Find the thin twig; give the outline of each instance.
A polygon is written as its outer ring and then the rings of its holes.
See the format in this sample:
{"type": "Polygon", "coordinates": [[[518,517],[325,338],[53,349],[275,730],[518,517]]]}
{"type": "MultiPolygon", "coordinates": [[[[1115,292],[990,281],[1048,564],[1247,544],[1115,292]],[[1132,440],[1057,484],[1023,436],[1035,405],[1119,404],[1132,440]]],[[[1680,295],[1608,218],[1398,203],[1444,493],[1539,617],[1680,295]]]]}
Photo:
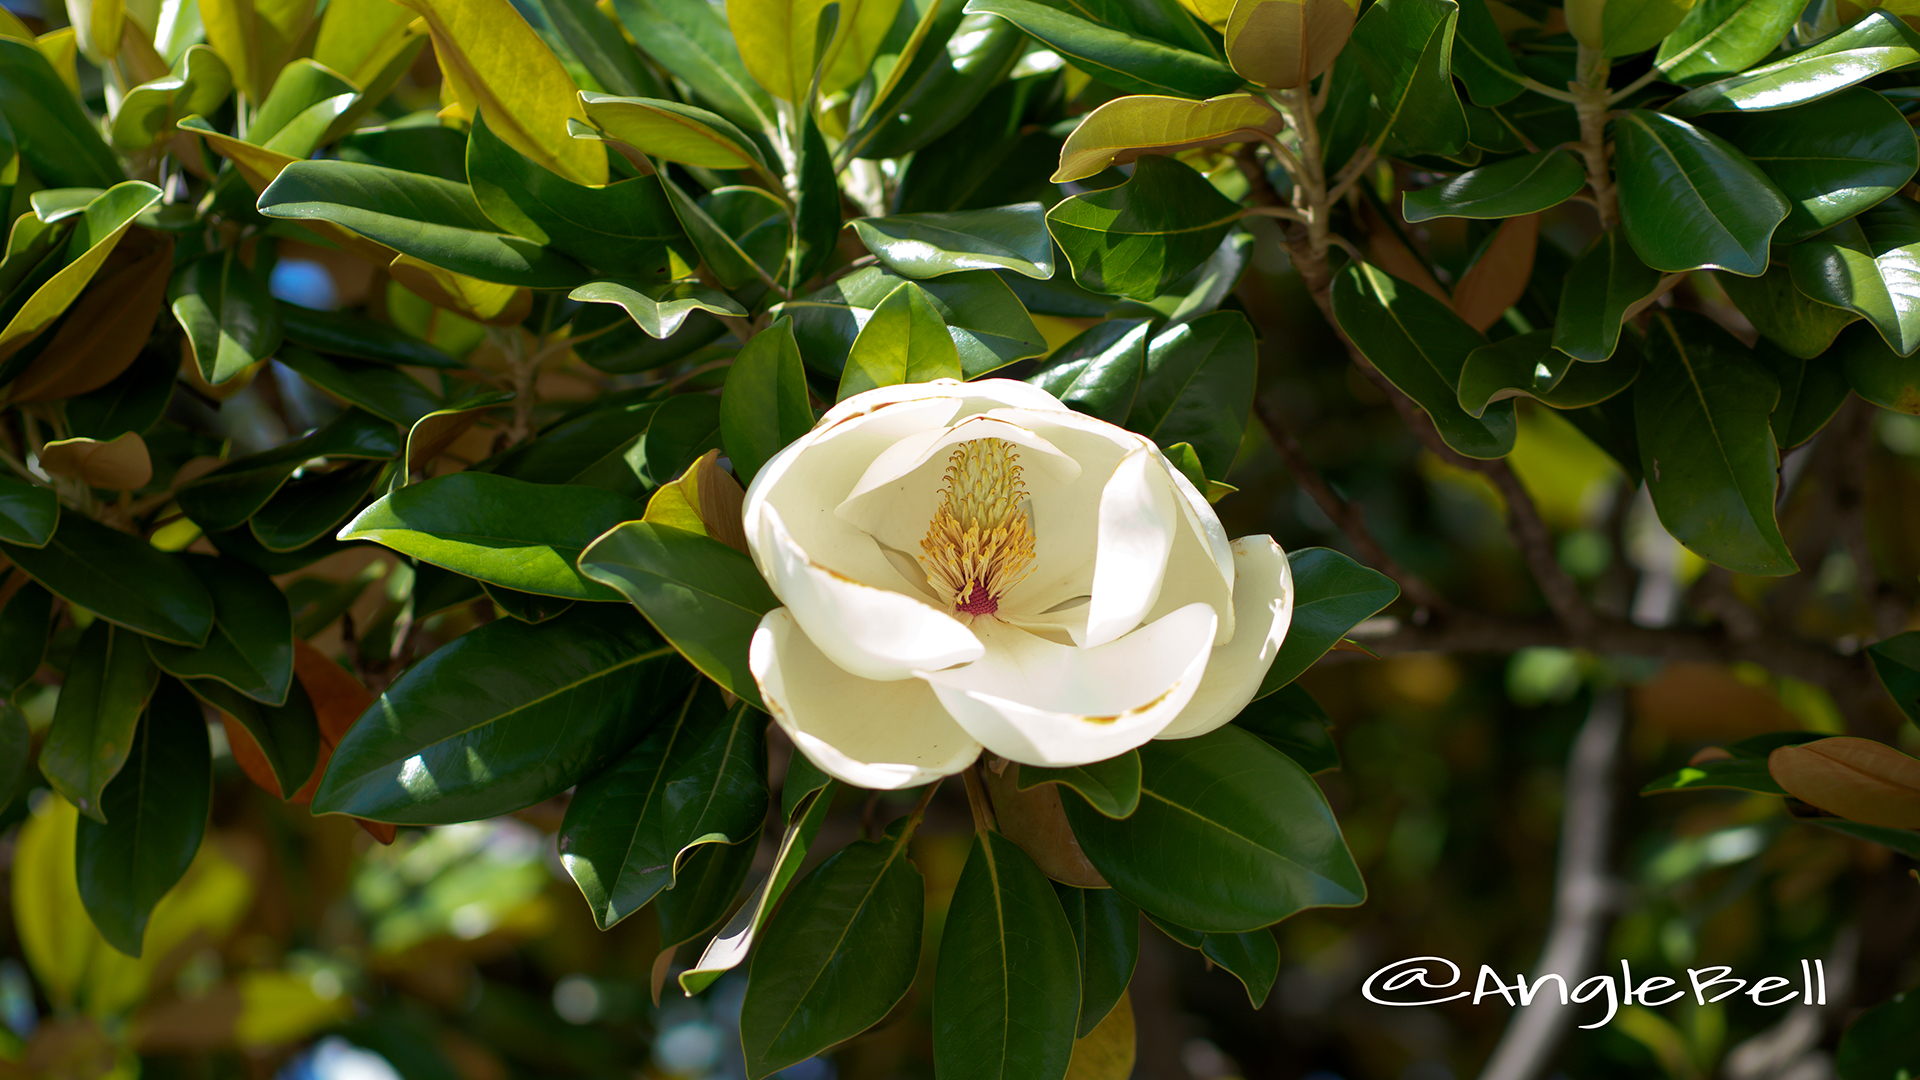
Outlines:
{"type": "Polygon", "coordinates": [[[979,774],[979,764],[977,762],[962,772],[966,790],[977,833],[996,831],[993,810],[982,780],[979,774]]]}

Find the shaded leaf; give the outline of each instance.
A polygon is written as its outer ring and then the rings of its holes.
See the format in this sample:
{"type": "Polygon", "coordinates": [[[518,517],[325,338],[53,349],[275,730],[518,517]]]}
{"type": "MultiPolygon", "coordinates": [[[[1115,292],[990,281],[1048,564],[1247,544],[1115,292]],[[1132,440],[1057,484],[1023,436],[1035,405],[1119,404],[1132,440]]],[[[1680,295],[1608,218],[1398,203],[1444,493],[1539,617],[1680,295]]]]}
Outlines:
{"type": "Polygon", "coordinates": [[[1055,206],[1047,215],[1048,228],[1070,262],[1075,282],[1088,289],[1149,301],[1208,258],[1241,214],[1241,207],[1224,197],[1194,169],[1165,156],[1147,156],[1136,161],[1133,175],[1121,186],[1070,197],[1055,206]]]}
{"type": "Polygon", "coordinates": [[[53,789],[90,819],[108,821],[101,793],[127,762],[133,746],[137,723],[160,678],[139,636],[98,619],[83,632],[65,672],[67,677],[40,755],[40,767],[53,789]]]}
{"type": "Polygon", "coordinates": [[[1768,246],[1778,225],[1787,218],[1791,204],[1758,167],[1723,139],[1670,116],[1640,110],[1628,110],[1616,115],[1615,131],[1620,209],[1624,232],[1642,261],[1659,271],[1676,272],[1704,267],[1724,269],[1747,276],[1759,276],[1768,264],[1768,246]]]}
{"type": "Polygon", "coordinates": [[[1407,221],[1416,222],[1439,217],[1498,219],[1535,213],[1560,204],[1579,191],[1586,183],[1585,169],[1572,153],[1561,149],[1513,158],[1467,172],[1444,183],[1404,194],[1403,211],[1407,221]]]}
{"type": "Polygon", "coordinates": [[[197,647],[206,641],[213,622],[213,601],[199,581],[177,556],[157,550],[141,539],[100,524],[79,514],[64,515],[51,540],[38,549],[0,543],[0,549],[17,567],[57,595],[110,621],[158,640],[197,647]]]}

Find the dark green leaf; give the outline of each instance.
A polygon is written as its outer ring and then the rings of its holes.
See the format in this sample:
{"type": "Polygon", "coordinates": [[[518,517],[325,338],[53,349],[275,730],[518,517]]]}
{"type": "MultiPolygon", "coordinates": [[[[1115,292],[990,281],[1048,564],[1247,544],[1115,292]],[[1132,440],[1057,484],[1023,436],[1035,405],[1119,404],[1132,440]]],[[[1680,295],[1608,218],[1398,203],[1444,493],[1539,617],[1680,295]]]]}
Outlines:
{"type": "Polygon", "coordinates": [[[1897,108],[1871,89],[1853,88],[1809,104],[1766,114],[1733,114],[1713,117],[1702,123],[1742,152],[1770,178],[1792,204],[1789,216],[1780,226],[1773,241],[1782,244],[1810,237],[1826,228],[1877,205],[1912,180],[1920,161],[1913,130],[1897,108]]]}
{"type": "Polygon", "coordinates": [[[909,990],[919,963],[925,883],[906,857],[906,837],[898,826],[882,841],[855,841],[823,862],[797,884],[770,921],[752,961],[739,1024],[749,1079],[758,1080],[864,1031],[884,1017],[909,990]]]}
{"type": "Polygon", "coordinates": [[[827,789],[829,785],[836,782],[802,753],[794,753],[791,758],[787,771],[782,783],[781,802],[781,815],[783,820],[793,821],[807,796],[827,789]]]}
{"type": "MultiPolygon", "coordinates": [[[[833,793],[811,788],[809,796],[792,806],[798,814],[782,814],[789,823],[774,857],[773,869],[725,927],[719,931],[691,970],[682,972],[678,979],[684,992],[690,995],[699,993],[745,959],[760,930],[779,903],[802,864],[831,807],[833,793]]],[[[796,777],[789,772],[789,792],[796,777]]],[[[795,763],[805,762],[805,758],[796,754],[795,763]]]]}
{"type": "Polygon", "coordinates": [[[1862,324],[1849,328],[1839,336],[1825,361],[1830,363],[1838,359],[1849,386],[1863,399],[1882,408],[1920,416],[1920,364],[1895,354],[1878,335],[1862,324]]]}
{"type": "Polygon", "coordinates": [[[479,582],[482,593],[509,616],[522,622],[530,624],[540,624],[565,613],[573,607],[575,600],[518,591],[487,582],[479,582]]]}
{"type": "Polygon", "coordinates": [[[471,470],[441,476],[398,489],[362,511],[339,534],[341,540],[370,540],[412,557],[506,588],[572,600],[618,600],[619,594],[581,575],[574,565],[581,552],[600,535],[623,521],[636,520],[642,509],[630,499],[599,488],[577,485],[541,485],[471,470]]]}
{"type": "Polygon", "coordinates": [[[759,692],[747,666],[748,644],[764,613],[780,605],[748,556],[716,540],[676,528],[632,520],[604,534],[578,557],[581,573],[624,594],[689,661],[727,690],[759,707],[759,692]]]}
{"type": "Polygon", "coordinates": [[[643,176],[595,188],[575,183],[524,157],[488,128],[484,114],[476,114],[469,133],[467,168],[472,198],[491,226],[560,252],[603,273],[641,280],[664,280],[671,276],[668,247],[684,235],[656,176],[643,176]]]}
{"type": "Polygon", "coordinates": [[[1355,50],[1343,50],[1335,65],[1322,78],[1332,80],[1327,102],[1316,120],[1322,136],[1324,168],[1335,169],[1345,166],[1367,141],[1368,127],[1372,114],[1372,93],[1355,50]]]}
{"type": "Polygon", "coordinates": [[[764,265],[743,247],[741,241],[730,234],[699,203],[688,197],[671,178],[661,174],[661,181],[675,215],[706,267],[721,286],[728,289],[739,289],[752,283],[763,281],[771,283],[780,266],[777,257],[771,267],[764,265]]]}
{"type": "Polygon", "coordinates": [[[1066,58],[1077,67],[1122,92],[1206,98],[1242,89],[1244,81],[1217,58],[1167,44],[1146,33],[1084,18],[1071,12],[1086,10],[1064,2],[1056,4],[1040,0],[969,0],[965,12],[994,14],[1004,18],[1066,58]]]}
{"type": "Polygon", "coordinates": [[[196,701],[171,680],[161,687],[136,734],[134,751],[125,768],[103,794],[107,823],[80,820],[75,842],[75,864],[80,896],[90,918],[110,945],[129,956],[141,956],[144,933],[153,908],[184,875],[202,843],[211,803],[211,752],[208,731],[196,701]]]}
{"type": "Polygon", "coordinates": [[[511,449],[480,467],[492,472],[537,484],[567,484],[579,482],[589,473],[607,473],[615,465],[626,474],[626,483],[618,489],[624,494],[639,496],[645,486],[638,480],[624,455],[637,452],[659,403],[654,401],[615,401],[593,409],[543,431],[536,438],[511,449]]]}
{"type": "Polygon", "coordinates": [[[440,350],[389,325],[344,312],[323,312],[282,302],[280,309],[287,341],[317,352],[400,366],[459,368],[462,364],[440,350]]]}
{"type": "Polygon", "coordinates": [[[159,640],[196,647],[206,642],[213,620],[213,601],[199,581],[178,557],[155,549],[146,542],[76,514],[65,515],[51,540],[38,549],[0,543],[0,552],[12,560],[17,567],[57,595],[112,622],[159,640]]]}
{"type": "Polygon", "coordinates": [[[630,746],[685,692],[691,671],[636,613],[616,605],[586,604],[536,628],[515,620],[497,620],[462,635],[408,670],[347,733],[335,750],[313,800],[314,813],[337,813],[408,824],[443,824],[491,817],[540,802],[589,777],[630,746]]]}
{"type": "Polygon", "coordinates": [[[667,91],[634,49],[628,47],[617,29],[608,25],[608,21],[591,0],[541,0],[540,6],[550,25],[596,82],[610,93],[629,96],[662,97],[667,91]]]}
{"type": "Polygon", "coordinates": [[[1425,410],[1448,445],[1468,457],[1498,458],[1511,450],[1518,430],[1510,402],[1494,403],[1477,419],[1460,408],[1457,388],[1467,356],[1487,341],[1439,300],[1373,266],[1355,262],[1337,276],[1333,290],[1333,310],[1341,327],[1376,368],[1425,410]]]}
{"type": "Polygon", "coordinates": [[[407,428],[424,416],[446,407],[443,400],[411,376],[391,365],[365,362],[341,357],[325,357],[298,348],[288,347],[282,349],[275,359],[324,391],[394,424],[407,428]]]}
{"type": "Polygon", "coordinates": [[[1075,937],[1048,879],[1016,844],[994,832],[980,832],[957,883],[941,937],[934,986],[933,1051],[940,1077],[956,1080],[1058,1080],[1066,1075],[1079,1009],[1080,984],[1075,937]]]}
{"type": "Polygon", "coordinates": [[[1506,104],[1521,92],[1520,74],[1506,43],[1492,17],[1485,0],[1460,0],[1452,60],[1453,72],[1467,88],[1470,97],[1477,106],[1491,107],[1506,104]]]}
{"type": "Polygon", "coordinates": [[[1756,355],[1772,368],[1781,386],[1781,398],[1770,415],[1770,423],[1777,446],[1784,452],[1807,442],[1831,420],[1848,396],[1850,388],[1842,365],[1825,358],[1812,362],[1793,357],[1764,340],[1757,345],[1756,355]]]}
{"type": "Polygon", "coordinates": [[[797,292],[831,261],[844,220],[833,153],[810,108],[800,111],[796,161],[792,169],[798,185],[790,247],[787,258],[787,286],[797,292]]]}
{"type": "Polygon", "coordinates": [[[1678,26],[1662,41],[1654,62],[1667,79],[1685,85],[1740,71],[1773,52],[1799,15],[1791,5],[1770,0],[1700,0],[1685,15],[1678,26]]]}
{"type": "Polygon", "coordinates": [[[1578,158],[1567,150],[1554,150],[1510,159],[1470,171],[1441,184],[1404,194],[1403,214],[1410,223],[1440,217],[1500,219],[1543,211],[1566,201],[1586,184],[1586,173],[1578,158]]]}
{"type": "Polygon", "coordinates": [[[297,682],[292,685],[284,705],[262,704],[210,679],[196,679],[186,684],[193,694],[243,726],[259,748],[274,776],[282,798],[290,799],[310,780],[319,761],[320,745],[319,722],[311,700],[303,685],[297,682]]]}
{"type": "Polygon", "coordinates": [[[1002,81],[1027,47],[1028,39],[1018,26],[993,14],[963,12],[960,6],[943,0],[928,34],[892,93],[869,107],[866,116],[879,125],[859,153],[868,158],[903,157],[921,150],[937,150],[948,143],[940,137],[952,133],[957,140],[963,130],[955,126],[985,110],[983,99],[1006,83],[1002,81]]]}
{"type": "Polygon", "coordinates": [[[1132,176],[1120,186],[1074,196],[1056,205],[1047,215],[1048,228],[1070,262],[1075,282],[1089,289],[1145,301],[1156,297],[1211,256],[1241,214],[1241,209],[1191,167],[1168,156],[1150,155],[1137,160],[1132,176]]]}
{"type": "Polygon", "coordinates": [[[783,318],[754,336],[736,355],[727,376],[720,401],[720,419],[725,450],[742,484],[749,482],[778,451],[813,428],[815,420],[809,400],[803,365],[789,319],[783,318]]]}
{"type": "Polygon", "coordinates": [[[486,281],[539,288],[571,288],[590,279],[586,268],[568,257],[523,238],[499,232],[467,186],[419,174],[336,160],[295,162],[282,170],[258,201],[259,212],[273,219],[329,221],[364,237],[439,267],[486,281]]]}
{"type": "Polygon", "coordinates": [[[732,908],[753,867],[758,846],[751,841],[735,844],[711,843],[699,845],[688,856],[678,875],[678,884],[660,894],[654,905],[660,928],[660,943],[664,951],[704,936],[717,928],[732,908]]]}
{"type": "Polygon", "coordinates": [[[1152,332],[1151,319],[1114,319],[1097,323],[1054,351],[1027,381],[1042,388],[1076,410],[1116,425],[1124,425],[1131,412],[1146,368],[1147,348],[1152,332]]]}
{"type": "Polygon", "coordinates": [[[235,459],[181,488],[178,502],[189,518],[212,533],[241,527],[270,500],[305,463],[316,458],[385,459],[398,455],[402,448],[394,425],[360,410],[350,409],[309,435],[273,449],[235,459]]]}
{"type": "Polygon", "coordinates": [[[1302,767],[1249,733],[1230,725],[1191,739],[1151,742],[1142,748],[1143,796],[1137,813],[1121,822],[1105,818],[1076,797],[1063,800],[1067,815],[1086,855],[1118,891],[1150,912],[1186,926],[1212,933],[1235,933],[1259,929],[1310,906],[1353,906],[1365,900],[1365,887],[1322,793],[1302,767]]]}
{"type": "Polygon", "coordinates": [[[1059,768],[1015,765],[1017,790],[1027,790],[1050,782],[1072,789],[1103,815],[1113,818],[1124,818],[1132,814],[1138,806],[1140,795],[1140,763],[1137,751],[1130,751],[1123,755],[1082,766],[1059,768]]]}
{"type": "Polygon", "coordinates": [[[1137,906],[1111,889],[1082,889],[1056,884],[1054,888],[1064,910],[1075,940],[1080,976],[1080,1011],[1075,1034],[1084,1037],[1112,1011],[1131,981],[1138,960],[1140,911],[1137,906]]]}
{"type": "Polygon", "coordinates": [[[962,373],[958,350],[930,296],[918,283],[903,282],[876,307],[854,341],[842,371],[838,395],[839,401],[882,386],[960,378],[962,373]]]}
{"type": "Polygon", "coordinates": [[[55,533],[60,514],[58,497],[52,488],[28,483],[8,477],[0,477],[0,542],[34,548],[44,547],[55,533]]]}
{"type": "MultiPolygon", "coordinates": [[[[681,394],[667,399],[654,411],[645,433],[622,467],[631,468],[641,482],[650,487],[657,487],[678,478],[703,454],[720,446],[720,400],[709,394],[681,394]]],[[[581,483],[596,484],[595,473],[590,472],[579,478],[581,483]]]]}
{"type": "Polygon", "coordinates": [[[1596,362],[1608,359],[1617,347],[1625,314],[1653,294],[1660,284],[1660,275],[1637,258],[1622,229],[1616,228],[1601,234],[1575,262],[1560,295],[1552,342],[1553,347],[1581,361],[1596,362]]]}
{"type": "Polygon", "coordinates": [[[1038,202],[1031,202],[987,209],[911,214],[856,219],[852,224],[867,247],[889,271],[918,280],[966,270],[1010,270],[1030,278],[1045,279],[1054,275],[1053,246],[1046,227],[1046,208],[1038,202]]]}
{"type": "Polygon", "coordinates": [[[45,654],[51,630],[50,621],[53,597],[45,588],[29,580],[20,586],[0,610],[0,701],[9,700],[23,686],[32,680],[45,654]]]}
{"type": "Polygon", "coordinates": [[[140,354],[126,372],[105,386],[84,395],[67,399],[65,407],[69,430],[75,436],[107,441],[127,432],[144,434],[161,418],[171,400],[176,379],[177,364],[170,363],[154,352],[146,351],[140,354]]]}
{"type": "Polygon", "coordinates": [[[214,627],[203,647],[192,648],[155,641],[148,642],[149,652],[162,670],[180,679],[214,679],[255,700],[272,705],[285,703],[292,680],[293,648],[291,616],[285,596],[267,575],[247,565],[206,555],[182,554],[181,558],[209,592],[214,604],[214,627]]]}
{"type": "MultiPolygon", "coordinates": [[[[1014,361],[1044,354],[1046,348],[1043,336],[1006,283],[989,271],[968,271],[919,282],[947,326],[957,348],[965,378],[974,379],[1014,361]]],[[[781,305],[778,311],[792,318],[794,335],[805,363],[822,373],[838,378],[855,338],[873,310],[906,279],[871,266],[841,278],[820,291],[781,305]]]]}
{"type": "Polygon", "coordinates": [[[1739,573],[1775,576],[1798,570],[1775,520],[1774,499],[1778,456],[1769,420],[1781,394],[1777,378],[1738,341],[1705,317],[1680,310],[1656,314],[1649,334],[1647,362],[1633,392],[1640,453],[1655,510],[1668,533],[1702,558],[1739,573]]]}
{"type": "Polygon", "coordinates": [[[1697,789],[1731,789],[1774,795],[1787,794],[1769,774],[1765,755],[1757,757],[1733,757],[1691,764],[1647,783],[1641,790],[1642,795],[1697,789]]]}
{"type": "Polygon", "coordinates": [[[1704,267],[1725,269],[1748,277],[1764,273],[1775,228],[1787,218],[1791,204],[1767,176],[1738,150],[1719,137],[1671,117],[1642,110],[1628,110],[1618,114],[1614,123],[1619,200],[1624,232],[1642,261],[1659,271],[1678,272],[1704,267]]]}
{"type": "Polygon", "coordinates": [[[634,284],[612,281],[597,281],[578,287],[568,294],[570,300],[619,305],[651,338],[663,339],[676,333],[691,313],[700,310],[743,318],[749,316],[747,310],[725,293],[691,282],[634,284]]]}
{"type": "Polygon", "coordinates": [[[1155,926],[1177,943],[1198,951],[1243,983],[1253,1008],[1258,1009],[1264,1004],[1278,975],[1280,963],[1278,944],[1270,930],[1260,929],[1236,934],[1204,933],[1180,926],[1164,919],[1148,915],[1155,926]]]}
{"type": "MultiPolygon", "coordinates": [[[[310,108],[328,99],[357,92],[358,88],[325,67],[309,59],[295,59],[273,75],[272,88],[254,110],[242,136],[246,142],[265,147],[310,108]]],[[[310,145],[305,153],[294,155],[304,157],[313,150],[310,145]]]]}
{"type": "Polygon", "coordinates": [[[1295,591],[1294,606],[1287,634],[1255,697],[1263,697],[1292,682],[1359,623],[1390,605],[1400,592],[1392,580],[1329,548],[1309,547],[1288,553],[1295,591]]]}
{"type": "Polygon", "coordinates": [[[695,846],[709,843],[736,844],[758,834],[767,812],[765,715],[744,702],[727,707],[717,686],[701,680],[672,714],[617,763],[578,786],[557,839],[562,861],[581,890],[601,929],[608,929],[675,884],[677,874],[695,846]]]}
{"type": "Polygon", "coordinates": [[[109,188],[125,179],[122,169],[98,131],[49,62],[31,42],[6,37],[0,40],[0,114],[9,126],[20,157],[42,183],[50,187],[82,187],[109,188]]]}
{"type": "Polygon", "coordinates": [[[1166,447],[1182,442],[1191,444],[1208,476],[1225,477],[1237,456],[1251,406],[1256,372],[1256,349],[1251,326],[1241,313],[1223,310],[1155,335],[1148,346],[1144,374],[1125,425],[1166,447]]]}
{"type": "Polygon", "coordinates": [[[88,817],[101,821],[107,820],[101,792],[129,760],[136,724],[160,678],[140,637],[98,619],[83,632],[73,654],[40,757],[40,767],[54,789],[88,817]]]}
{"type": "Polygon", "coordinates": [[[1881,826],[1870,825],[1834,817],[1806,818],[1809,823],[1859,839],[1882,845],[1916,860],[1920,860],[1920,831],[1881,826]]]}
{"type": "Polygon", "coordinates": [[[1816,301],[1795,286],[1788,263],[1775,263],[1759,279],[1724,274],[1717,279],[1735,305],[1761,335],[1791,356],[1812,360],[1825,353],[1841,330],[1859,318],[1855,313],[1816,301]]]}
{"type": "Polygon", "coordinates": [[[1376,146],[1389,139],[1409,152],[1451,155],[1467,145],[1468,124],[1451,79],[1452,52],[1458,5],[1450,0],[1377,0],[1355,24],[1350,45],[1374,94],[1374,108],[1369,137],[1376,146]]]}
{"type": "Polygon", "coordinates": [[[32,753],[32,732],[24,715],[6,696],[0,696],[0,800],[10,807],[20,792],[21,782],[27,777],[27,769],[32,753]]]}
{"type": "MultiPolygon", "coordinates": [[[[1899,1080],[1903,1073],[1909,1080],[1920,1075],[1920,1049],[1916,1049],[1913,1033],[1920,1028],[1920,988],[1899,993],[1869,1009],[1850,1025],[1841,1038],[1835,1058],[1835,1068],[1840,1080],[1899,1080]]],[[[1917,841],[1906,849],[1910,855],[1920,845],[1920,834],[1910,833],[1917,841]]]]}
{"type": "Polygon", "coordinates": [[[1574,358],[1551,346],[1552,331],[1536,331],[1495,342],[1472,352],[1463,367],[1459,392],[1461,405],[1471,416],[1484,409],[1488,403],[1521,395],[1530,396],[1557,409],[1582,408],[1613,397],[1626,389],[1636,379],[1642,359],[1638,348],[1630,345],[1608,360],[1596,364],[1576,363],[1574,358]]]}
{"type": "Polygon", "coordinates": [[[333,533],[360,505],[385,470],[385,463],[359,462],[292,480],[248,520],[247,525],[255,538],[267,551],[282,552],[295,551],[333,533]]]}
{"type": "Polygon", "coordinates": [[[1896,353],[1906,357],[1920,348],[1920,204],[1903,197],[1896,197],[1791,249],[1790,262],[1793,284],[1813,300],[1861,314],[1896,353]]]}
{"type": "Polygon", "coordinates": [[[1916,724],[1920,724],[1920,632],[1909,631],[1887,638],[1868,647],[1867,652],[1875,670],[1887,692],[1905,715],[1916,724]]]}
{"type": "Polygon", "coordinates": [[[1295,682],[1288,684],[1248,705],[1235,719],[1235,723],[1293,759],[1311,774],[1341,767],[1338,751],[1329,734],[1330,720],[1316,700],[1295,682]]]}
{"type": "Polygon", "coordinates": [[[699,96],[735,122],[760,130],[773,130],[774,109],[770,98],[748,74],[723,15],[702,0],[616,0],[613,10],[635,40],[644,43],[647,54],[669,72],[687,83],[699,96]]]}
{"type": "Polygon", "coordinates": [[[1920,62],[1920,36],[1887,11],[1873,11],[1860,21],[1786,58],[1694,89],[1666,106],[1667,111],[1678,116],[1731,111],[1770,111],[1812,101],[1882,73],[1920,62]]]}

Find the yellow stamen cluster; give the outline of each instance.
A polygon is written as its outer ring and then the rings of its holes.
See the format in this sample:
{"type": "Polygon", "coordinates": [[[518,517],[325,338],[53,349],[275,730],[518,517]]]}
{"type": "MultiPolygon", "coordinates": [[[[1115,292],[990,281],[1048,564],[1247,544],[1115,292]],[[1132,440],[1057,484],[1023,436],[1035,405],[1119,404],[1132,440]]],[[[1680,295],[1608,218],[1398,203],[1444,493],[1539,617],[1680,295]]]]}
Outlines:
{"type": "Polygon", "coordinates": [[[955,612],[975,616],[996,614],[1001,599],[1032,571],[1035,545],[1019,459],[1012,443],[997,438],[981,438],[958,444],[949,457],[940,501],[921,546],[924,554],[919,560],[932,587],[955,612]]]}

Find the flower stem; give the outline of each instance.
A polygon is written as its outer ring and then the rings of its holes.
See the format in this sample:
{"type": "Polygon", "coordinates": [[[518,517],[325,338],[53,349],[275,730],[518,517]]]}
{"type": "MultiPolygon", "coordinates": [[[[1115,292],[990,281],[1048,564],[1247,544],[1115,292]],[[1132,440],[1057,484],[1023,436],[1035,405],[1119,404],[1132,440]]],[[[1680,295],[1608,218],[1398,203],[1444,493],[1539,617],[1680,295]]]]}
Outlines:
{"type": "Polygon", "coordinates": [[[962,772],[977,834],[997,830],[994,816],[989,799],[979,773],[979,766],[977,762],[962,772]]]}

